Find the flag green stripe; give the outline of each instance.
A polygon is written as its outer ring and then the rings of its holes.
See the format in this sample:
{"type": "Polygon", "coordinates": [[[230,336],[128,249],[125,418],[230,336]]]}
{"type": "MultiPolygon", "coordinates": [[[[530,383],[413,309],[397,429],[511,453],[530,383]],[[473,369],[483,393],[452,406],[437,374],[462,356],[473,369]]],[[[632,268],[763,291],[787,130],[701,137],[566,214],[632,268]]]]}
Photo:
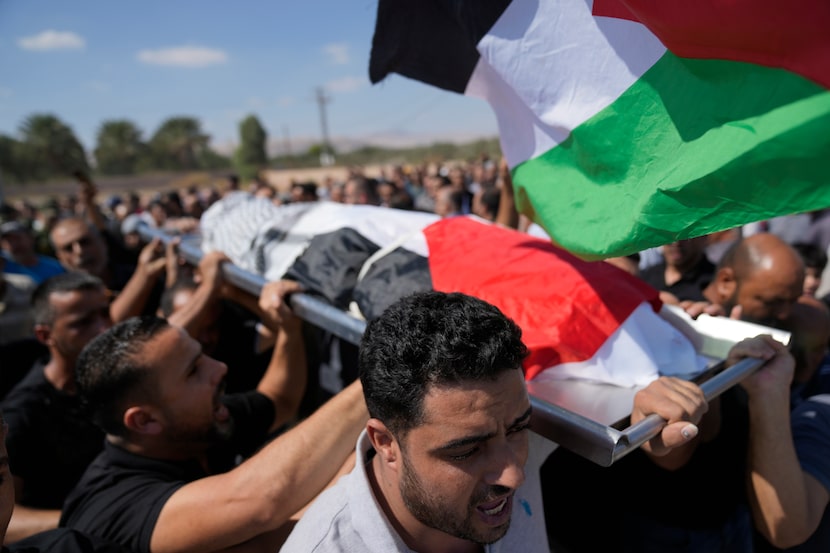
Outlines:
{"type": "Polygon", "coordinates": [[[649,71],[610,106],[575,129],[566,141],[540,156],[513,167],[518,209],[543,227],[563,247],[586,259],[624,255],[679,239],[697,236],[783,214],[800,212],[830,206],[830,91],[787,71],[738,62],[684,59],[667,52],[649,71]]]}

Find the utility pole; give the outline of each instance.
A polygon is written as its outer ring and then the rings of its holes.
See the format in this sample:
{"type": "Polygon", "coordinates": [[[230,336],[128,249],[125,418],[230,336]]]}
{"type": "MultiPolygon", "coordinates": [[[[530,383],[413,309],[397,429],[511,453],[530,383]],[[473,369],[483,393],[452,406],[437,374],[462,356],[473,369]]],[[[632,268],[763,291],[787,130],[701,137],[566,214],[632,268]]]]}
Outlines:
{"type": "Polygon", "coordinates": [[[322,132],[323,140],[320,157],[321,165],[326,166],[333,165],[335,160],[332,148],[329,141],[328,130],[325,107],[331,100],[325,93],[322,87],[318,87],[316,91],[316,98],[319,108],[322,132]]]}
{"type": "Polygon", "coordinates": [[[287,125],[282,125],[283,136],[284,140],[283,140],[285,151],[285,155],[290,158],[292,155],[291,144],[289,134],[289,130],[287,125]]]}

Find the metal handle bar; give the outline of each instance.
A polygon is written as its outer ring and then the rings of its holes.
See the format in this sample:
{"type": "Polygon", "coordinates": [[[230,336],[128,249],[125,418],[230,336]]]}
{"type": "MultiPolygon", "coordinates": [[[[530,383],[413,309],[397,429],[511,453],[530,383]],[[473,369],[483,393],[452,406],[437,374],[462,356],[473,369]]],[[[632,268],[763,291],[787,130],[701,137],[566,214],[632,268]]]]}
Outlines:
{"type": "MultiPolygon", "coordinates": [[[[289,301],[291,308],[297,316],[353,344],[359,344],[366,324],[363,320],[357,318],[307,293],[295,293],[290,296],[289,301]]],[[[224,263],[222,266],[223,276],[231,283],[257,297],[266,281],[263,277],[247,271],[231,263],[224,263]]],[[[178,247],[179,254],[189,263],[197,266],[204,254],[194,239],[183,237],[178,247]]],[[[147,241],[157,238],[166,245],[176,237],[142,222],[138,227],[138,231],[142,238],[147,241]]]]}
{"type": "MultiPolygon", "coordinates": [[[[615,427],[620,421],[607,425],[576,412],[566,409],[547,400],[544,396],[544,386],[538,386],[532,380],[528,386],[534,411],[530,426],[535,432],[580,455],[602,466],[609,466],[637,448],[660,432],[667,422],[657,415],[652,415],[635,424],[621,430],[615,427]]],[[[761,359],[747,358],[705,380],[700,386],[707,400],[710,401],[740,381],[763,364],[761,359]]],[[[630,406],[635,391],[627,389],[618,389],[620,395],[628,400],[630,406]]],[[[582,384],[578,381],[564,382],[564,386],[572,386],[577,394],[585,391],[579,389],[582,384]]]]}

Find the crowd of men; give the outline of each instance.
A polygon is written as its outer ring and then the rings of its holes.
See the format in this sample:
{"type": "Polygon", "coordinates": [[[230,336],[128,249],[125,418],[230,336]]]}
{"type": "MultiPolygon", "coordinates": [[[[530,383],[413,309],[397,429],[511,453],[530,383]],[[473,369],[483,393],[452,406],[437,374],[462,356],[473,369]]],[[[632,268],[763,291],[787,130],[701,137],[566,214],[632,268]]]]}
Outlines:
{"type": "Polygon", "coordinates": [[[720,397],[707,402],[696,382],[662,376],[636,394],[629,421],[656,414],[668,422],[659,435],[610,468],[599,467],[528,430],[532,413],[521,365],[528,353],[519,328],[492,305],[467,295],[430,292],[404,297],[370,322],[354,357],[353,377],[333,397],[320,395],[321,331],[292,314],[289,296],[304,289],[291,279],[268,282],[256,296],[226,280],[221,267],[230,261],[222,252],[206,253],[195,267],[181,260],[177,241],[143,240],[139,223],[179,236],[198,232],[199,218],[225,192],[241,191],[280,203],[335,201],[432,212],[444,218],[469,214],[542,237],[544,232],[516,214],[506,165],[484,159],[443,167],[393,167],[372,178],[355,168],[343,182],[295,182],[284,195],[260,178],[244,185],[234,176],[218,189],[171,191],[146,200],[132,194],[99,200],[95,184],[83,178],[77,197],[39,209],[26,203],[1,207],[0,412],[4,421],[0,443],[3,551],[446,551],[772,551],[827,551],[830,546],[830,360],[830,313],[821,276],[827,263],[829,210],[790,216],[724,233],[677,242],[613,262],[659,290],[662,302],[681,306],[690,314],[730,317],[792,332],[789,348],[764,335],[735,344],[726,362],[754,356],[765,360],[763,367],[720,397]],[[585,523],[602,531],[582,531],[585,523]]]}

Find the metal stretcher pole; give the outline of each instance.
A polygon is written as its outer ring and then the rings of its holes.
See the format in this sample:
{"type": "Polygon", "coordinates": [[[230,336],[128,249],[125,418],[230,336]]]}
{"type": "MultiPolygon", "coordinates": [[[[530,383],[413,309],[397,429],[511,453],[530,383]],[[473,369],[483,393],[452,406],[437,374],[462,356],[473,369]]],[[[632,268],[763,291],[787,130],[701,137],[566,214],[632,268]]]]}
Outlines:
{"type": "MultiPolygon", "coordinates": [[[[617,424],[625,424],[625,417],[615,423],[607,425],[548,401],[538,389],[532,380],[528,385],[534,410],[530,427],[537,433],[601,466],[608,467],[658,434],[667,422],[655,414],[635,424],[619,430],[617,424]]],[[[763,360],[747,358],[716,374],[704,382],[700,386],[707,401],[711,401],[763,365],[763,360]]],[[[577,382],[571,382],[578,394],[577,382]]]]}
{"type": "MultiPolygon", "coordinates": [[[[359,344],[366,322],[352,316],[309,294],[297,293],[290,296],[289,301],[292,309],[297,316],[353,344],[359,344]]],[[[224,277],[231,283],[255,296],[259,296],[262,286],[267,282],[264,278],[240,268],[232,263],[224,263],[222,267],[224,277]]],[[[197,266],[203,255],[197,241],[183,237],[178,247],[179,254],[190,264],[197,266]]],[[[150,241],[157,237],[165,246],[176,237],[146,224],[139,224],[138,231],[143,240],[150,241]]]]}

